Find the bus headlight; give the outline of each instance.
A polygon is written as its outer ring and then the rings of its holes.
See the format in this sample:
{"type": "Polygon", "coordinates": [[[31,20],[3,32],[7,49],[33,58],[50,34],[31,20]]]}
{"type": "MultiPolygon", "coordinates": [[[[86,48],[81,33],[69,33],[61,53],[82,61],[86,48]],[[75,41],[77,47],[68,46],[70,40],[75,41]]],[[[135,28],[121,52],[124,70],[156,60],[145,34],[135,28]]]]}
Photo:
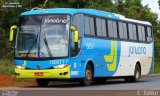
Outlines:
{"type": "Polygon", "coordinates": [[[15,68],[18,69],[24,70],[26,67],[17,65],[16,64],[15,68]]]}
{"type": "Polygon", "coordinates": [[[60,64],[62,65],[53,66],[53,68],[58,69],[65,68],[69,66],[68,64],[60,64]]]}

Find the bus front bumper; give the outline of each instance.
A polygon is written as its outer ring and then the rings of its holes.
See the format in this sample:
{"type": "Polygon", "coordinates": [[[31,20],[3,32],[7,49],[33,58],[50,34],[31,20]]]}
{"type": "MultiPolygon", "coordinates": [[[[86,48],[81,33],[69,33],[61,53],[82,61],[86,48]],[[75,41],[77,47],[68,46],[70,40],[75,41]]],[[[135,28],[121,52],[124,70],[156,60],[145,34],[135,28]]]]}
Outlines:
{"type": "Polygon", "coordinates": [[[70,66],[67,67],[62,69],[54,69],[40,70],[28,70],[16,69],[15,67],[15,72],[16,78],[46,78],[61,79],[69,79],[70,77],[70,66]]]}

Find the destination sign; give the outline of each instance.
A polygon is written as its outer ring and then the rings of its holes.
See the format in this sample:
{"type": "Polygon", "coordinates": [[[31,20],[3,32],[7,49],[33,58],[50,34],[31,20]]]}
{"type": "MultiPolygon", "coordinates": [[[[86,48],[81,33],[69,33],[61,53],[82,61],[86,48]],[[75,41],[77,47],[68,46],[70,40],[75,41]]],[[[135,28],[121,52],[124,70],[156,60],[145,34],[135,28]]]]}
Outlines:
{"type": "Polygon", "coordinates": [[[59,23],[66,24],[67,22],[67,20],[66,19],[54,18],[53,19],[45,18],[44,20],[44,24],[49,23],[59,23]]]}
{"type": "Polygon", "coordinates": [[[66,15],[51,15],[47,16],[44,16],[42,22],[44,24],[66,24],[68,22],[67,17],[66,15]]]}

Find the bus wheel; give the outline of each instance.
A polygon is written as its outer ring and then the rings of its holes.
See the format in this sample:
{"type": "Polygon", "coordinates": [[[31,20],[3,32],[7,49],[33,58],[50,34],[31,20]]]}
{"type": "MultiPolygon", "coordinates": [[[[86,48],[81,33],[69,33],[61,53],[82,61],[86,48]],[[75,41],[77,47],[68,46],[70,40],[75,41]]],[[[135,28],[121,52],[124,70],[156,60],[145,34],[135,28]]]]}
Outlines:
{"type": "Polygon", "coordinates": [[[125,81],[128,82],[135,82],[139,81],[140,76],[141,74],[141,70],[139,66],[140,65],[136,65],[134,72],[134,76],[128,77],[125,78],[125,81]]]}
{"type": "Polygon", "coordinates": [[[85,74],[85,78],[81,79],[80,82],[81,85],[86,86],[90,85],[92,83],[93,75],[93,71],[91,65],[88,64],[86,68],[85,74]]]}
{"type": "Polygon", "coordinates": [[[42,87],[46,87],[48,85],[49,81],[48,79],[36,79],[36,81],[38,85],[38,86],[42,87]]]}

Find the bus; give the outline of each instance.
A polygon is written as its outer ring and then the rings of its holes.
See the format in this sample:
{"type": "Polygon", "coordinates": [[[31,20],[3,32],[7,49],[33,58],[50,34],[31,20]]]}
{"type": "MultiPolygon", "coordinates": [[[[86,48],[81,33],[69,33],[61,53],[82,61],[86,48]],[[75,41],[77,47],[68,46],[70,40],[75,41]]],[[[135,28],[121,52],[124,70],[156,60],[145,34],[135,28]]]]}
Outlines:
{"type": "Polygon", "coordinates": [[[105,82],[107,78],[123,78],[127,82],[137,82],[142,75],[152,74],[152,66],[154,62],[154,41],[152,29],[152,23],[145,21],[141,21],[127,18],[119,14],[92,9],[85,9],[63,8],[52,8],[50,9],[41,9],[31,10],[23,13],[19,16],[19,20],[17,26],[15,25],[10,28],[10,41],[15,41],[15,54],[14,58],[15,70],[15,76],[18,78],[34,78],[39,86],[47,86],[50,81],[65,80],[70,81],[79,81],[83,85],[87,86],[93,83],[100,83],[105,82]],[[14,34],[16,30],[15,40],[14,38],[14,34]]]}

